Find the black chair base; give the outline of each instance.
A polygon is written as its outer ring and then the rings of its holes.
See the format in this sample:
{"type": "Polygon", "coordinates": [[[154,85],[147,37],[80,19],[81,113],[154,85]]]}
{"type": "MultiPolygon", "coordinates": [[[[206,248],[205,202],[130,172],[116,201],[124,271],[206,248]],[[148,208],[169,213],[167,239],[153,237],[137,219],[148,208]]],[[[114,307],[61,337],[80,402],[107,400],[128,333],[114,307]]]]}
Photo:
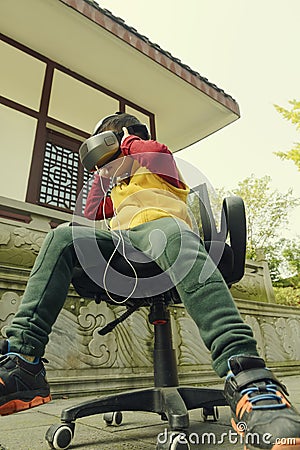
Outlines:
{"type": "MultiPolygon", "coordinates": [[[[202,408],[204,419],[212,415],[213,421],[217,419],[216,407],[228,405],[221,389],[215,389],[185,386],[179,386],[178,380],[176,359],[172,344],[170,313],[164,300],[155,298],[150,308],[149,320],[154,326],[154,383],[155,387],[129,391],[101,397],[97,399],[89,400],[80,404],[64,409],[61,414],[61,424],[51,426],[45,436],[51,448],[58,449],[67,448],[73,437],[76,419],[98,414],[117,413],[124,411],[140,411],[151,412],[159,414],[163,420],[167,420],[168,422],[171,439],[175,432],[188,434],[189,422],[189,410],[202,408]]],[[[163,446],[158,444],[157,449],[190,449],[189,445],[183,446],[170,441],[163,446]]],[[[113,422],[113,414],[107,419],[103,418],[109,424],[113,422]]]]}
{"type": "Polygon", "coordinates": [[[168,420],[170,430],[187,431],[189,424],[188,410],[203,408],[208,411],[217,406],[223,406],[227,405],[222,390],[218,389],[201,388],[184,386],[185,387],[171,387],[153,388],[129,391],[114,395],[105,396],[91,401],[87,401],[75,406],[64,409],[61,414],[61,421],[65,423],[70,423],[75,421],[76,419],[102,413],[122,411],[141,411],[157,413],[168,420]]]}
{"type": "MultiPolygon", "coordinates": [[[[204,420],[211,415],[213,420],[217,420],[218,416],[216,407],[228,405],[221,389],[190,387],[186,386],[182,387],[166,387],[135,390],[107,396],[84,402],[78,405],[64,409],[61,414],[61,424],[52,426],[47,430],[46,438],[51,448],[58,449],[67,449],[74,435],[75,423],[76,419],[94,415],[101,414],[125,411],[140,411],[151,412],[159,414],[163,420],[168,420],[170,441],[164,444],[157,444],[157,450],[166,449],[189,449],[188,440],[186,446],[182,444],[182,437],[180,440],[181,444],[172,443],[170,440],[176,438],[176,431],[179,436],[188,435],[189,421],[189,410],[203,408],[203,416],[204,420]]],[[[122,416],[120,417],[118,425],[122,420],[122,416]]]]}

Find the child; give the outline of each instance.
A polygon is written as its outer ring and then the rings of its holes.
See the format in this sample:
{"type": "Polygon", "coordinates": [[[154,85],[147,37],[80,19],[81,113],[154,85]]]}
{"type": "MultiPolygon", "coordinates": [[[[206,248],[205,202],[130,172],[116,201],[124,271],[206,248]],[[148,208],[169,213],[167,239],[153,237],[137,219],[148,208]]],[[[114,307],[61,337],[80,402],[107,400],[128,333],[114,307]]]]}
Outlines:
{"type": "MultiPolygon", "coordinates": [[[[275,443],[276,438],[296,438],[295,450],[300,448],[300,416],[285,398],[286,389],[265,366],[264,361],[258,355],[253,334],[249,326],[243,322],[224,280],[208,256],[197,234],[192,230],[186,202],[189,190],[179,173],[172,155],[166,146],[150,139],[140,126],[140,122],[133,115],[117,113],[104,119],[96,128],[95,134],[111,130],[122,136],[119,150],[103,169],[99,168],[104,162],[100,161],[86,204],[85,216],[93,221],[111,217],[110,230],[93,230],[98,251],[105,255],[113,253],[116,233],[138,251],[153,259],[160,268],[168,274],[188,312],[197,324],[202,339],[211,352],[213,368],[220,377],[226,377],[224,393],[232,411],[232,424],[238,432],[238,422],[246,424],[248,433],[258,433],[261,443],[266,432],[270,438],[263,448],[285,448],[275,443]],[[198,278],[205,264],[209,266],[208,276],[204,279],[198,278]],[[136,125],[137,131],[129,134],[128,130],[134,130],[136,125]]],[[[87,227],[62,227],[48,233],[33,268],[19,309],[7,331],[8,340],[2,342],[2,354],[0,365],[0,414],[11,413],[50,401],[50,394],[42,359],[51,329],[64,303],[72,277],[74,266],[88,258],[88,250],[83,258],[77,248],[78,242],[91,243],[91,229],[87,227]]]]}

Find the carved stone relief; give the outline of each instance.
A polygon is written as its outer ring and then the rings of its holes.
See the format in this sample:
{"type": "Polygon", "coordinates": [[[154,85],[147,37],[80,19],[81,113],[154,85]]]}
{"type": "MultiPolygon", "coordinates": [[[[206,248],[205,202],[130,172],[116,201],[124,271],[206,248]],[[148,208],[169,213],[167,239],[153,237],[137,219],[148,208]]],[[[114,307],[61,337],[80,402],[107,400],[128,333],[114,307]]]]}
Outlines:
{"type": "Polygon", "coordinates": [[[23,227],[9,225],[0,223],[0,260],[2,264],[9,264],[15,266],[27,267],[32,267],[36,257],[40,249],[45,236],[45,232],[36,231],[23,227]]]}
{"type": "Polygon", "coordinates": [[[153,331],[147,320],[147,310],[143,308],[135,313],[123,323],[119,324],[112,332],[102,336],[97,332],[102,328],[117,317],[124,311],[124,307],[110,308],[103,302],[99,305],[91,301],[87,306],[80,308],[80,313],[78,317],[65,310],[61,313],[53,329],[47,349],[46,357],[50,360],[49,368],[58,369],[91,367],[96,368],[119,368],[152,367],[152,361],[153,331]],[[54,358],[58,354],[63,354],[63,358],[54,358]],[[64,336],[65,327],[68,322],[68,330],[64,336]],[[64,348],[61,347],[64,341],[64,348]]]}
{"type": "Polygon", "coordinates": [[[249,315],[245,315],[244,319],[247,324],[252,328],[254,336],[257,342],[257,348],[259,355],[265,359],[266,359],[265,349],[265,345],[263,333],[261,328],[260,325],[258,318],[249,315]]]}
{"type": "MultiPolygon", "coordinates": [[[[45,356],[50,361],[48,369],[125,368],[132,369],[136,367],[152,368],[153,328],[148,321],[148,308],[141,308],[112,331],[103,337],[97,332],[109,322],[119,316],[124,310],[123,306],[109,307],[104,301],[99,305],[92,301],[85,306],[80,306],[78,315],[63,309],[53,328],[45,356]]],[[[268,361],[300,361],[300,317],[276,317],[245,314],[244,319],[252,328],[257,342],[260,355],[268,361]]],[[[179,365],[184,366],[211,364],[210,354],[200,338],[198,330],[195,324],[182,307],[175,306],[171,315],[175,349],[179,365]]],[[[0,302],[0,327],[1,335],[5,337],[5,331],[18,308],[21,298],[16,292],[8,291],[3,293],[0,302]]]]}
{"type": "Polygon", "coordinates": [[[239,283],[233,285],[231,289],[232,295],[236,299],[252,300],[262,302],[274,302],[274,294],[268,267],[267,263],[263,261],[259,262],[247,260],[245,268],[245,275],[239,283]]]}
{"type": "MultiPolygon", "coordinates": [[[[134,367],[144,367],[153,368],[153,348],[154,344],[153,339],[153,326],[149,323],[148,318],[149,310],[146,308],[142,308],[138,311],[137,311],[131,316],[127,320],[131,321],[128,327],[126,325],[126,321],[122,325],[122,336],[125,336],[129,331],[131,335],[127,337],[128,340],[131,339],[132,347],[132,360],[129,362],[133,363],[134,367]]],[[[120,334],[119,341],[121,340],[121,332],[120,334]]]]}
{"type": "Polygon", "coordinates": [[[19,295],[14,292],[7,291],[3,293],[2,297],[0,299],[0,332],[2,336],[7,336],[5,331],[6,327],[10,324],[17,310],[21,300],[19,295]]]}
{"type": "Polygon", "coordinates": [[[189,316],[178,318],[178,323],[182,342],[180,346],[180,356],[179,360],[181,365],[191,365],[210,364],[211,362],[210,352],[208,351],[199,335],[199,331],[195,323],[189,316]]]}
{"type": "Polygon", "coordinates": [[[232,287],[232,292],[235,297],[250,299],[258,299],[259,296],[260,284],[256,277],[250,274],[247,278],[243,279],[243,283],[238,283],[232,287]]]}
{"type": "Polygon", "coordinates": [[[32,251],[33,253],[37,255],[41,247],[42,243],[44,239],[44,234],[42,234],[38,232],[34,232],[25,228],[19,227],[21,228],[17,228],[13,231],[14,239],[14,246],[18,248],[19,247],[25,247],[32,251]]]}
{"type": "Polygon", "coordinates": [[[266,342],[265,341],[266,354],[269,361],[275,361],[300,360],[300,320],[292,318],[281,318],[276,319],[273,324],[265,323],[262,327],[264,330],[266,342]]]}

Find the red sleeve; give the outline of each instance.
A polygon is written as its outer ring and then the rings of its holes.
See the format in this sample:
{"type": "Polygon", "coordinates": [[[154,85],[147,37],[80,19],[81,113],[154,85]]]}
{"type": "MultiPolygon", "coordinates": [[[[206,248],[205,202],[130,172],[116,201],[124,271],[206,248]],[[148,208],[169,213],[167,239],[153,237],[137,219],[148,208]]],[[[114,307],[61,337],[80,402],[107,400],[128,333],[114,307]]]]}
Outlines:
{"type": "Polygon", "coordinates": [[[108,189],[109,183],[109,179],[103,177],[102,180],[104,191],[103,190],[101,184],[99,175],[95,174],[94,180],[91,188],[88,195],[84,212],[85,217],[91,220],[100,220],[104,219],[103,212],[103,206],[104,204],[105,217],[109,218],[113,216],[113,206],[112,201],[110,197],[104,197],[104,193],[108,189]]]}
{"type": "Polygon", "coordinates": [[[138,162],[141,166],[145,167],[153,173],[155,173],[171,184],[177,187],[182,187],[177,167],[172,154],[166,145],[165,145],[153,140],[143,140],[137,136],[131,135],[125,139],[121,145],[121,151],[125,156],[129,155],[138,162]]]}

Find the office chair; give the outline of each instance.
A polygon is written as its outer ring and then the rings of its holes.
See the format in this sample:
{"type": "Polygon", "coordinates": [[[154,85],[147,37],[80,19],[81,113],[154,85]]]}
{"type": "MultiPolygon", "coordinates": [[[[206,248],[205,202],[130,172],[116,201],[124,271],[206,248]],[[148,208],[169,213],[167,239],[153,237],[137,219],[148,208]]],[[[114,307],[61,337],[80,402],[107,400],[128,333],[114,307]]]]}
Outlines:
{"type": "MultiPolygon", "coordinates": [[[[107,425],[120,424],[122,420],[122,411],[144,411],[158,413],[163,420],[168,420],[169,432],[167,440],[163,443],[157,442],[157,450],[190,450],[188,439],[182,437],[188,433],[189,423],[188,410],[202,408],[204,420],[211,416],[213,420],[217,420],[218,414],[217,407],[227,405],[221,389],[202,388],[189,386],[179,387],[176,361],[172,341],[169,305],[181,303],[175,287],[159,295],[130,299],[126,301],[127,310],[123,315],[100,330],[100,334],[105,334],[113,329],[116,325],[142,306],[150,307],[149,320],[154,327],[154,349],[153,353],[154,369],[154,388],[138,389],[106,396],[92,400],[64,409],[61,414],[61,424],[51,425],[46,434],[46,439],[50,447],[56,449],[68,449],[73,437],[76,419],[97,414],[103,413],[107,425]]],[[[244,204],[242,199],[236,196],[228,197],[223,200],[220,231],[216,227],[206,185],[203,184],[194,189],[199,199],[199,207],[205,246],[221,273],[225,281],[229,287],[240,280],[244,276],[246,241],[246,224],[244,204]]],[[[111,303],[110,298],[98,286],[91,284],[91,289],[87,292],[85,283],[81,283],[84,277],[83,272],[80,268],[74,271],[73,284],[79,295],[94,298],[97,302],[104,301],[111,303]]],[[[160,268],[152,261],[146,263],[133,262],[136,272],[143,277],[152,277],[161,272],[160,268]]],[[[132,276],[132,271],[120,253],[113,261],[115,270],[128,276],[132,276]]]]}

